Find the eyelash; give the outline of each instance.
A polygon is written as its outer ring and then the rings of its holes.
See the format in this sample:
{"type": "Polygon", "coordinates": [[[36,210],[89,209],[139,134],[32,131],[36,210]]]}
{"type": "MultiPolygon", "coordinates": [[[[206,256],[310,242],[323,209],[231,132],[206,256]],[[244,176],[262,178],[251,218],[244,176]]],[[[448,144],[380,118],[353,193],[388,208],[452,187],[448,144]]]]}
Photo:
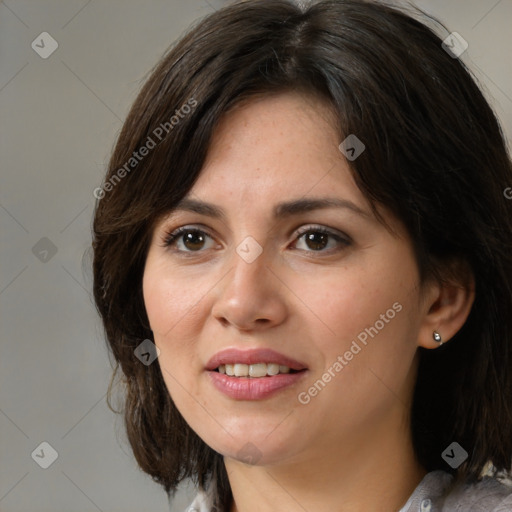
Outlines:
{"type": "MultiPolygon", "coordinates": [[[[317,253],[325,253],[329,254],[340,250],[352,244],[348,237],[345,238],[330,230],[321,226],[308,226],[300,229],[296,234],[296,241],[304,235],[308,233],[321,233],[330,236],[343,246],[337,248],[325,250],[307,250],[304,252],[317,253]]],[[[189,232],[196,233],[212,238],[207,232],[201,229],[188,226],[183,226],[171,232],[165,233],[163,241],[163,246],[167,248],[172,247],[179,238],[182,235],[189,232]]],[[[193,251],[174,250],[178,253],[191,254],[204,252],[203,250],[193,251]]]]}

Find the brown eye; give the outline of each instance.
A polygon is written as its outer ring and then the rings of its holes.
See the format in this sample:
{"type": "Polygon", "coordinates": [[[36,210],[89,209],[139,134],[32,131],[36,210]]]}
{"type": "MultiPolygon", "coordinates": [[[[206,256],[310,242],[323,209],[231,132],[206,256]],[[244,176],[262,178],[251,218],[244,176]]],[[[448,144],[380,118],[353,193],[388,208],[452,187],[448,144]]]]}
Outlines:
{"type": "Polygon", "coordinates": [[[169,234],[164,241],[166,247],[178,246],[177,250],[185,252],[198,252],[203,248],[207,238],[212,239],[209,235],[203,231],[195,228],[190,228],[182,227],[169,234]]]}
{"type": "Polygon", "coordinates": [[[313,227],[309,226],[298,233],[297,240],[303,239],[307,249],[303,249],[309,252],[329,252],[330,248],[336,250],[336,246],[347,246],[351,243],[346,239],[337,234],[322,227],[313,227]],[[332,246],[325,250],[329,243],[332,239],[335,243],[330,245],[332,246]]]}
{"type": "Polygon", "coordinates": [[[312,232],[304,235],[306,243],[308,247],[314,250],[320,250],[326,247],[330,236],[323,233],[316,232],[312,232]]]}

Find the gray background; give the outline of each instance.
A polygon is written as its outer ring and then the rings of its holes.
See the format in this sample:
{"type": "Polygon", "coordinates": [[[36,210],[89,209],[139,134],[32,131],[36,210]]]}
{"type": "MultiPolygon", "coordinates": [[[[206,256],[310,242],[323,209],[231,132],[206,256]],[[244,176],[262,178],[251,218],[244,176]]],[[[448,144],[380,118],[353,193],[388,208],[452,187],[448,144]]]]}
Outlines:
{"type": "MultiPolygon", "coordinates": [[[[169,506],[164,491],[137,468],[122,428],[122,421],[107,408],[105,397],[111,371],[101,327],[92,302],[89,257],[82,258],[90,245],[91,221],[94,203],[93,190],[101,184],[108,157],[124,119],[147,73],[174,39],[180,36],[191,22],[222,6],[220,0],[169,1],[163,0],[8,0],[0,2],[0,158],[2,185],[0,194],[1,262],[0,287],[1,328],[0,443],[0,510],[4,512],[27,511],[169,511],[169,506]],[[58,48],[47,60],[40,57],[30,45],[41,32],[48,32],[58,43],[58,48]],[[48,469],[42,469],[30,455],[45,440],[58,452],[58,457],[48,469]]],[[[442,19],[450,30],[459,32],[470,44],[462,57],[478,75],[501,120],[509,140],[512,133],[512,76],[510,52],[512,45],[512,0],[420,0],[415,4],[442,19]]],[[[191,486],[185,486],[170,510],[182,512],[195,494],[191,486]]]]}

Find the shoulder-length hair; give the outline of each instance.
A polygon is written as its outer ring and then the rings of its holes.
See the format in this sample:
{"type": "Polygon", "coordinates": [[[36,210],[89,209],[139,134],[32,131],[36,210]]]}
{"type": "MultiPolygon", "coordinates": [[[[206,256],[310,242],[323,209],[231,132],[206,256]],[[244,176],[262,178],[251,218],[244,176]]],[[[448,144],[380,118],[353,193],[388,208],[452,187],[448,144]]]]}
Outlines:
{"type": "Polygon", "coordinates": [[[94,225],[94,295],[112,353],[123,374],[126,388],[124,414],[128,437],[139,466],[172,495],[183,478],[191,477],[203,490],[212,483],[220,510],[227,509],[231,494],[222,456],[206,445],[186,423],[169,396],[158,364],[142,365],[133,352],[144,339],[153,339],[143,301],[142,277],[151,234],[156,221],[188,193],[201,172],[212,134],[223,115],[239,103],[260,95],[296,90],[325,99],[339,122],[339,141],[354,133],[367,146],[363,154],[349,165],[357,184],[374,208],[381,204],[405,223],[413,241],[422,279],[451,279],[449,262],[460,261],[471,268],[477,292],[470,316],[454,338],[437,350],[421,349],[411,414],[411,426],[416,457],[428,471],[443,469],[462,479],[476,480],[489,460],[497,470],[510,471],[512,456],[512,205],[512,167],[498,120],[462,61],[449,53],[434,30],[402,11],[378,2],[358,0],[320,1],[302,7],[289,0],[250,0],[227,6],[201,20],[164,55],[141,90],[125,122],[112,155],[103,187],[98,189],[94,225]],[[454,471],[440,456],[454,440],[469,452],[467,460],[454,471]]]}

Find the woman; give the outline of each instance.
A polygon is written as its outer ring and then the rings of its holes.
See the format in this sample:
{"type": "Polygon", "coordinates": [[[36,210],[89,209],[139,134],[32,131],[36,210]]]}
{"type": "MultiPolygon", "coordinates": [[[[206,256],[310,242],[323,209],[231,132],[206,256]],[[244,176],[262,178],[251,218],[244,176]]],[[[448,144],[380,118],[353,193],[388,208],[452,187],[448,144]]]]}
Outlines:
{"type": "Polygon", "coordinates": [[[270,511],[399,511],[512,510],[511,490],[504,479],[512,461],[512,205],[504,192],[512,183],[512,169],[498,121],[454,49],[461,40],[443,40],[411,16],[381,3],[356,0],[322,1],[303,7],[284,0],[233,3],[202,20],[162,58],[136,100],[120,134],[97,205],[94,222],[94,293],[109,344],[126,384],[125,424],[138,465],[171,494],[187,476],[200,487],[189,510],[237,512],[270,511]]]}

